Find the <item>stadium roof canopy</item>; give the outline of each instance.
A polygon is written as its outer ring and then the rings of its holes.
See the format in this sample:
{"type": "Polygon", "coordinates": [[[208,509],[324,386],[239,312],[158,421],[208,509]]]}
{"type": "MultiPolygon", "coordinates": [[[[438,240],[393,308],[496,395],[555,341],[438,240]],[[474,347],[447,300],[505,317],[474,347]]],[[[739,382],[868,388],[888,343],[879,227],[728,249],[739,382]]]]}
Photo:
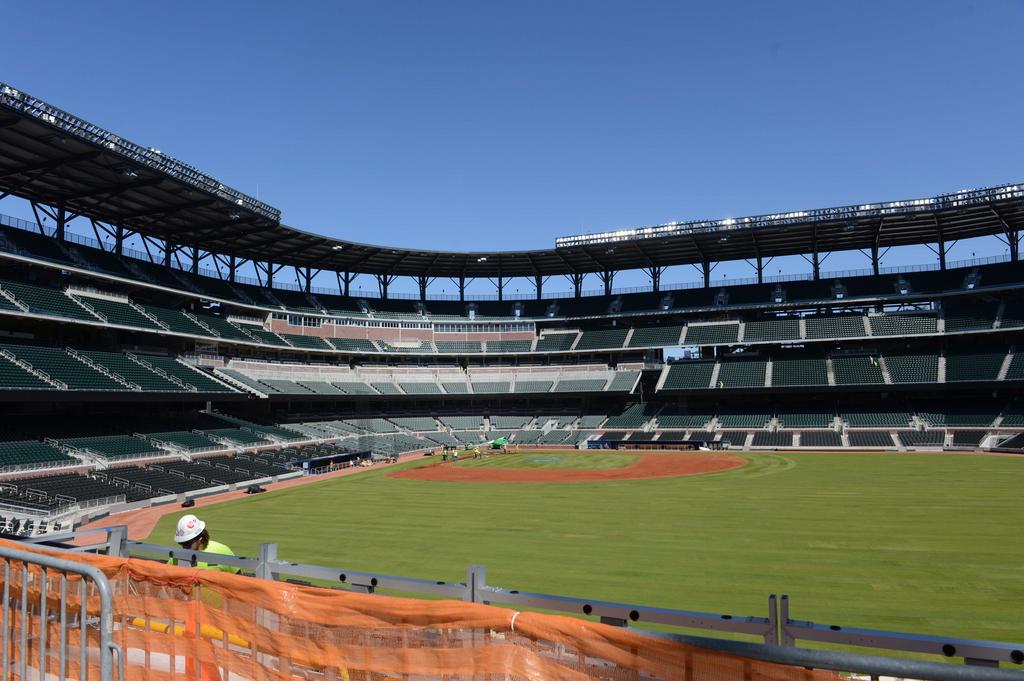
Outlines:
{"type": "MultiPolygon", "coordinates": [[[[1001,233],[1015,246],[1024,221],[1024,184],[965,191],[930,198],[859,205],[712,221],[698,221],[558,238],[555,248],[538,250],[445,252],[372,245],[335,239],[292,228],[280,222],[280,211],[152,148],[144,148],[0,82],[0,197],[12,195],[106,224],[118,226],[174,244],[255,261],[344,272],[417,277],[526,277],[613,271],[859,249],[868,251],[909,244],[938,243],[1001,233]]],[[[477,234],[486,234],[487,226],[483,221],[477,234]]]]}

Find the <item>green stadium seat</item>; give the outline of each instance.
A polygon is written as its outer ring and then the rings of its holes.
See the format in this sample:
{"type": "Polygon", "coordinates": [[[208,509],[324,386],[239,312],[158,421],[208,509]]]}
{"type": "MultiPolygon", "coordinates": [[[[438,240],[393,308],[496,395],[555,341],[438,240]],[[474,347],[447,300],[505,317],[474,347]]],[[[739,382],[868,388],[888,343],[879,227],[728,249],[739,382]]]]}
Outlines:
{"type": "Polygon", "coordinates": [[[446,341],[436,340],[435,344],[439,353],[459,354],[473,354],[482,352],[482,347],[480,341],[446,341]]]}
{"type": "Polygon", "coordinates": [[[1006,356],[1006,352],[973,352],[971,353],[948,353],[946,359],[946,382],[983,381],[995,381],[1006,356]]]}
{"type": "Polygon", "coordinates": [[[196,368],[178,361],[172,357],[139,354],[136,358],[140,361],[177,378],[186,384],[195,387],[198,392],[219,393],[232,393],[234,390],[209,377],[209,375],[196,368]]]}
{"type": "Polygon", "coordinates": [[[163,330],[163,328],[140,312],[124,301],[74,294],[75,298],[90,307],[106,319],[107,323],[147,329],[163,330]]]}
{"type": "Polygon", "coordinates": [[[884,383],[881,365],[876,357],[870,356],[832,356],[832,362],[836,385],[875,384],[880,384],[884,383]]]}
{"type": "Polygon", "coordinates": [[[614,374],[611,383],[608,385],[607,392],[631,392],[640,375],[640,371],[619,371],[614,374]]]}
{"type": "Polygon", "coordinates": [[[892,383],[934,383],[938,381],[938,356],[934,354],[886,354],[884,360],[889,372],[892,383]]]}
{"type": "Polygon", "coordinates": [[[609,349],[616,349],[622,347],[628,332],[627,328],[621,328],[617,329],[609,329],[588,331],[584,331],[575,349],[578,351],[586,350],[609,349]]]}
{"type": "Polygon", "coordinates": [[[786,360],[773,360],[772,377],[772,386],[778,387],[783,386],[799,386],[808,385],[819,386],[828,384],[827,367],[825,360],[821,359],[786,359],[786,360]]]}
{"type": "Polygon", "coordinates": [[[937,333],[937,317],[931,314],[910,315],[893,314],[877,315],[868,316],[873,336],[904,336],[937,333]]]}
{"type": "Polygon", "coordinates": [[[724,361],[720,363],[719,373],[715,388],[764,387],[765,383],[767,362],[761,361],[745,360],[741,361],[724,361]]]}
{"type": "Polygon", "coordinates": [[[473,393],[478,394],[501,394],[510,392],[511,383],[507,381],[472,381],[472,385],[473,393]]]}
{"type": "Polygon", "coordinates": [[[596,392],[603,391],[608,381],[605,377],[601,379],[567,379],[559,380],[553,389],[553,392],[560,393],[572,392],[570,393],[596,392]]]}
{"type": "Polygon", "coordinates": [[[628,343],[627,347],[633,348],[679,347],[683,326],[665,326],[663,327],[635,327],[628,343]]]}
{"type": "Polygon", "coordinates": [[[318,336],[287,334],[280,333],[276,335],[283,339],[287,344],[297,348],[315,350],[332,350],[335,348],[326,340],[318,336]]]}
{"type": "Polygon", "coordinates": [[[68,296],[62,291],[50,287],[5,280],[0,280],[0,288],[12,295],[29,308],[29,312],[39,314],[93,322],[102,321],[68,296]]]}
{"type": "Polygon", "coordinates": [[[532,340],[496,340],[486,342],[486,351],[489,353],[516,353],[531,352],[532,340]]]}
{"type": "Polygon", "coordinates": [[[670,365],[661,390],[679,390],[708,389],[714,368],[714,363],[706,361],[683,362],[670,365]]]}
{"type": "Polygon", "coordinates": [[[419,381],[410,381],[406,382],[400,382],[399,385],[406,394],[415,395],[426,395],[443,394],[441,389],[435,382],[419,381]]]}
{"type": "Polygon", "coordinates": [[[542,335],[537,339],[536,352],[548,352],[565,351],[570,350],[577,337],[577,332],[570,333],[551,333],[542,335]]]}
{"type": "Polygon", "coordinates": [[[179,333],[209,337],[213,337],[210,331],[200,325],[180,310],[172,309],[148,304],[141,307],[149,314],[156,318],[166,325],[169,331],[179,333]]]}
{"type": "MultiPolygon", "coordinates": [[[[0,390],[56,390],[56,387],[26,370],[8,358],[0,354],[0,390]]],[[[4,352],[4,348],[0,348],[0,353],[4,352]]]]}
{"type": "Polygon", "coordinates": [[[347,352],[380,352],[371,340],[362,339],[334,338],[328,338],[327,340],[336,350],[347,352]]]}
{"type": "Polygon", "coordinates": [[[129,388],[72,356],[62,349],[49,347],[7,344],[0,346],[0,350],[6,350],[36,369],[67,385],[69,390],[128,391],[129,388]]]}
{"type": "Polygon", "coordinates": [[[717,345],[734,344],[738,341],[739,323],[728,323],[726,324],[715,324],[687,325],[684,345],[717,345]]]}
{"type": "Polygon", "coordinates": [[[798,319],[794,318],[746,322],[744,326],[744,342],[778,342],[796,340],[800,340],[800,324],[798,319]]]}
{"type": "Polygon", "coordinates": [[[97,351],[79,351],[79,355],[93,362],[120,376],[129,382],[139,386],[143,391],[152,392],[187,392],[186,388],[160,375],[148,368],[134,361],[122,353],[117,353],[97,351]]]}
{"type": "Polygon", "coordinates": [[[807,339],[819,339],[861,337],[868,335],[864,327],[864,318],[860,315],[824,315],[822,316],[813,316],[805,318],[806,334],[807,339]]]}
{"type": "Polygon", "coordinates": [[[553,381],[531,380],[520,380],[516,379],[514,393],[545,393],[550,392],[554,383],[553,381]]]}

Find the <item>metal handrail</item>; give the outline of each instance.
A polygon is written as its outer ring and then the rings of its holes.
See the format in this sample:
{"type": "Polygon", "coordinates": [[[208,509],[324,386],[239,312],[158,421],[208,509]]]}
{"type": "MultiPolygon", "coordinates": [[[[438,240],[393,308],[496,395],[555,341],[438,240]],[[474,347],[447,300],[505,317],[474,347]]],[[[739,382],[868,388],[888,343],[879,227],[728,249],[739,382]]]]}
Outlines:
{"type": "Polygon", "coordinates": [[[229,556],[128,540],[126,526],[116,526],[81,532],[71,532],[26,540],[32,542],[62,542],[87,534],[105,533],[106,540],[72,549],[163,560],[172,557],[185,564],[196,565],[199,561],[238,568],[259,578],[283,581],[314,580],[368,593],[384,589],[476,602],[554,611],[599,618],[604,623],[619,626],[650,624],[759,636],[764,644],[651,632],[640,629],[640,633],[664,637],[718,651],[773,662],[849,672],[891,675],[931,681],[1024,681],[1024,672],[996,669],[1000,663],[1024,664],[1024,644],[822,625],[789,619],[789,596],[769,596],[767,617],[743,616],[672,609],[513,590],[486,584],[486,570],[480,565],[469,566],[465,582],[451,582],[396,576],[366,571],[292,563],[278,558],[276,544],[261,544],[258,557],[229,556]],[[888,651],[964,658],[965,666],[914,660],[797,648],[796,640],[809,640],[888,651]]]}

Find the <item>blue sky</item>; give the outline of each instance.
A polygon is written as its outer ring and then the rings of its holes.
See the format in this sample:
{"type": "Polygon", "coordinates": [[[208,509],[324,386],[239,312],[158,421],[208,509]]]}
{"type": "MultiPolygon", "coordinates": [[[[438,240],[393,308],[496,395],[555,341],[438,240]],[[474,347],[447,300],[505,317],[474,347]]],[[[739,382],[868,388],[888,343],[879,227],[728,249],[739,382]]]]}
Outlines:
{"type": "MultiPolygon", "coordinates": [[[[147,146],[154,146],[282,209],[285,223],[341,238],[408,247],[484,250],[550,247],[559,235],[678,220],[716,218],[929,195],[1023,179],[1024,137],[1021,133],[1024,2],[719,2],[548,2],[96,3],[83,7],[18,2],[5,9],[5,48],[0,79],[147,146]]],[[[955,246],[952,259],[1001,253],[1003,245],[992,241],[955,246]]],[[[866,266],[863,258],[842,255],[826,263],[826,270],[866,266]]],[[[886,263],[933,261],[931,254],[918,247],[886,263]]],[[[750,276],[746,265],[729,263],[715,275],[750,276]]],[[[792,258],[777,265],[786,272],[807,268],[792,258]]],[[[20,207],[4,201],[0,212],[22,215],[20,207]]],[[[672,281],[697,277],[681,268],[672,281]]],[[[633,275],[620,283],[644,283],[633,275]]]]}

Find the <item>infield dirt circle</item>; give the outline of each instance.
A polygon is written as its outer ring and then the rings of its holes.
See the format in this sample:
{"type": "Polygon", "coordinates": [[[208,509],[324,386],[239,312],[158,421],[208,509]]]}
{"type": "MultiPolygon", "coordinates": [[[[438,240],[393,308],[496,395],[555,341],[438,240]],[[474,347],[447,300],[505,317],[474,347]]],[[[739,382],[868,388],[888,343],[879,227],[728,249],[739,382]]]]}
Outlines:
{"type": "Polygon", "coordinates": [[[390,473],[388,477],[434,481],[465,482],[516,482],[533,483],[548,482],[555,483],[630,480],[697,475],[720,472],[740,467],[747,463],[746,459],[736,455],[718,454],[693,454],[659,453],[655,454],[637,454],[635,463],[625,467],[605,469],[529,469],[474,467],[459,466],[457,462],[439,463],[390,473]]]}

